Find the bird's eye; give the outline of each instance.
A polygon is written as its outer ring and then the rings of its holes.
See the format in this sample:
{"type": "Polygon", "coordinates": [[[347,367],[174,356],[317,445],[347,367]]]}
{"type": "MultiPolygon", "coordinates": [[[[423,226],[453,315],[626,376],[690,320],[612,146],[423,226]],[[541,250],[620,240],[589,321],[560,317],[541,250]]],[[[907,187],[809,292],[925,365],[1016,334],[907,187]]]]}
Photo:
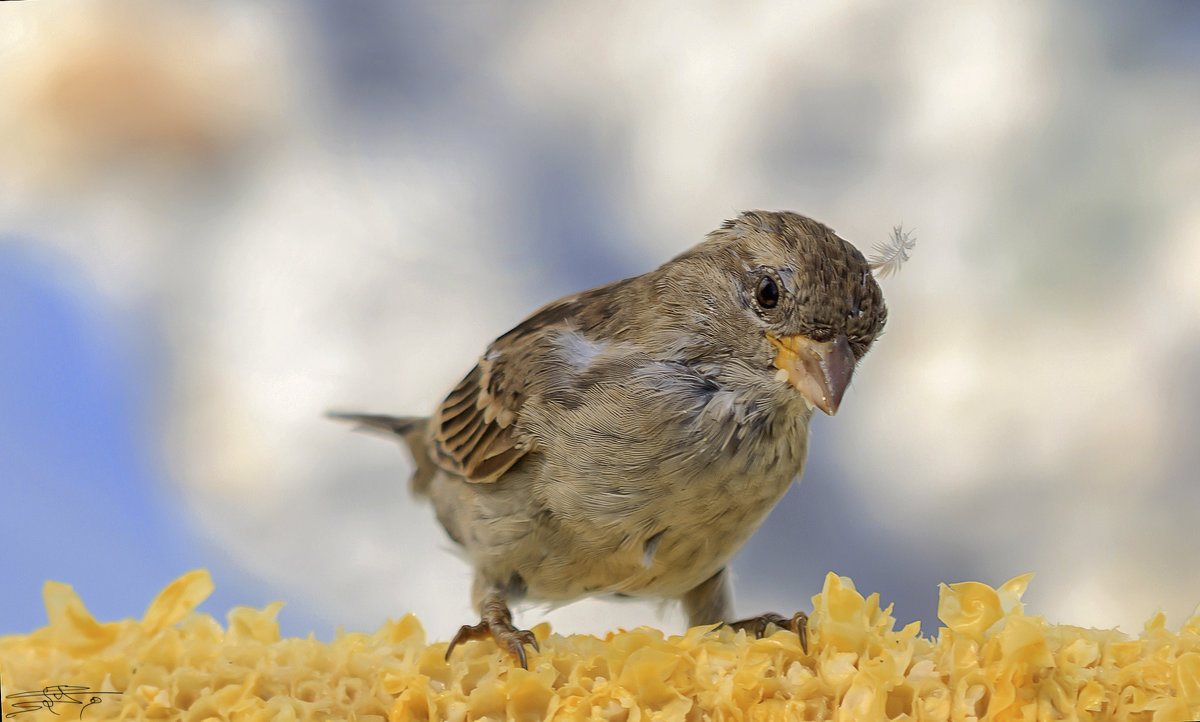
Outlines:
{"type": "Polygon", "coordinates": [[[767,309],[773,308],[777,305],[779,298],[779,290],[775,281],[771,277],[764,276],[759,282],[756,291],[756,300],[761,307],[767,309]]]}

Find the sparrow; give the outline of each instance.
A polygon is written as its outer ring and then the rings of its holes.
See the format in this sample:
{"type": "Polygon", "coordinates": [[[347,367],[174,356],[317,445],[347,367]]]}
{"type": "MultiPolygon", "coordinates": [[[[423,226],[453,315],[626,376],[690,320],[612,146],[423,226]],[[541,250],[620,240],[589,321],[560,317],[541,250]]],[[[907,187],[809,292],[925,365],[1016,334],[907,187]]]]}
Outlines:
{"type": "Polygon", "coordinates": [[[526,645],[539,649],[531,632],[514,627],[509,605],[525,599],[563,603],[593,594],[680,599],[691,626],[725,623],[762,635],[769,624],[792,627],[805,643],[806,617],[802,611],[789,619],[773,613],[734,622],[728,564],[804,469],[813,409],[834,416],[857,366],[885,327],[887,311],[870,263],[857,248],[820,223],[793,212],[747,211],[708,234],[701,243],[652,271],[551,302],[493,342],[429,417],[342,413],[329,415],[403,440],[415,462],[411,491],[431,500],[438,520],[474,567],[472,599],[481,616],[479,624],[464,625],[450,642],[446,656],[463,640],[491,637],[526,668],[526,645]]]}

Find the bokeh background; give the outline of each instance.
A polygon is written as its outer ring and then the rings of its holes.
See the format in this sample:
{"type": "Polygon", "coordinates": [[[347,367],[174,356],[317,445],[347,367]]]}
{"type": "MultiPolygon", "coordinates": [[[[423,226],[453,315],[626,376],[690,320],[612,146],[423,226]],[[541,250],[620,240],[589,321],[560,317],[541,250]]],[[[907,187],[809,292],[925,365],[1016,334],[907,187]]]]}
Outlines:
{"type": "MultiPolygon", "coordinates": [[[[161,586],[195,566],[212,569],[218,590],[201,609],[220,616],[232,606],[284,599],[283,633],[329,638],[337,625],[364,631],[413,610],[439,640],[470,620],[469,574],[424,506],[407,498],[408,458],[394,445],[323,420],[327,408],[427,413],[491,341],[545,301],[656,267],[744,208],[793,209],[820,219],[866,250],[901,222],[920,239],[912,262],[883,284],[891,312],[888,330],[862,366],[837,418],[815,420],[809,470],[735,561],[739,614],[803,609],[831,569],[935,633],[937,583],[1037,574],[1025,602],[1053,621],[1137,631],[1159,608],[1178,627],[1200,599],[1200,443],[1200,4],[1183,2],[882,3],[866,0],[795,3],[480,3],[93,0],[69,3],[2,3],[0,13],[0,633],[26,632],[45,623],[39,588],[46,578],[71,582],[101,620],[138,616],[161,586]]],[[[587,601],[552,610],[526,606],[518,617],[526,625],[548,618],[559,632],[592,632],[644,623],[682,630],[682,614],[672,605],[587,601]]]]}

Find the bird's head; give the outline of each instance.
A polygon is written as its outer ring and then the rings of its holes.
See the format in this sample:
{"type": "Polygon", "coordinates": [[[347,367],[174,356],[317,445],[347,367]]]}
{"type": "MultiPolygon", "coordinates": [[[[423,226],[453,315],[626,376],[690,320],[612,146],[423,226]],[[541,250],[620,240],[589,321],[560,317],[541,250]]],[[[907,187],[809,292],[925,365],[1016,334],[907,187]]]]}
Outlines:
{"type": "Polygon", "coordinates": [[[658,290],[679,300],[673,305],[673,315],[685,326],[696,330],[692,336],[706,346],[704,354],[742,363],[764,383],[791,386],[810,405],[832,415],[836,412],[858,361],[866,354],[883,329],[887,314],[882,292],[863,253],[822,224],[795,213],[749,211],[709,234],[704,242],[663,267],[658,290]]]}

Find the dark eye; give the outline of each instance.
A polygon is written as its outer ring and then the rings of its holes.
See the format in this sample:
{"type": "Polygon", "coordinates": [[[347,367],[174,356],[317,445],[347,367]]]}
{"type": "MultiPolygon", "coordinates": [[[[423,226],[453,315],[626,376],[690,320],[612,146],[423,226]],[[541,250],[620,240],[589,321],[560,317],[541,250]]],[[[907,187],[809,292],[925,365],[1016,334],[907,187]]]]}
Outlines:
{"type": "Polygon", "coordinates": [[[765,276],[759,282],[756,291],[756,300],[761,307],[767,309],[773,308],[777,305],[779,298],[779,290],[775,281],[770,277],[765,276]]]}

